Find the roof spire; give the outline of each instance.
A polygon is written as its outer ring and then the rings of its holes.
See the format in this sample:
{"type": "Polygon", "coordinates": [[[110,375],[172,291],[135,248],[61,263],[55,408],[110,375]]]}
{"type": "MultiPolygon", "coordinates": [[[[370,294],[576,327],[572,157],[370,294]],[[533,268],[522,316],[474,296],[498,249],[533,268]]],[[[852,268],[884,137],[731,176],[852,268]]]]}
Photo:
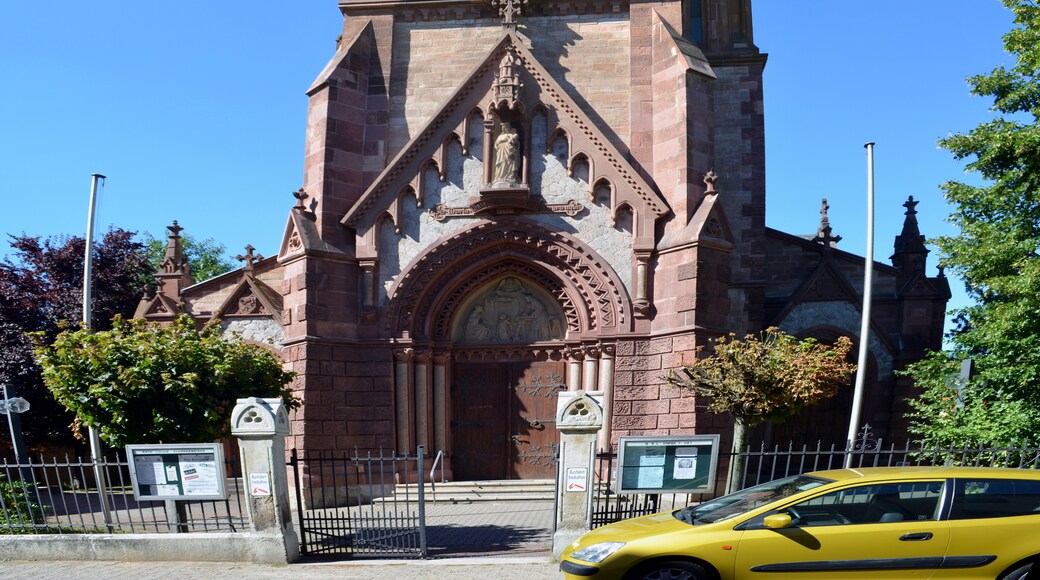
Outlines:
{"type": "Polygon", "coordinates": [[[925,258],[928,253],[925,243],[925,237],[920,232],[918,224],[916,206],[920,203],[910,195],[907,201],[903,205],[906,209],[904,223],[901,233],[895,238],[894,253],[892,257],[893,265],[907,271],[923,272],[925,268],[925,258]]]}

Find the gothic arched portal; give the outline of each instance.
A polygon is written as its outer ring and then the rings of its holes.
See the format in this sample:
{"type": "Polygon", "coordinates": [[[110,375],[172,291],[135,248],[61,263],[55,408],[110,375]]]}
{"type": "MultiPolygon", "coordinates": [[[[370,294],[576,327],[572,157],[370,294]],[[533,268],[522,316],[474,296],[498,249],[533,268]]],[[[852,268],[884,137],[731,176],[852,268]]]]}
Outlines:
{"type": "Polygon", "coordinates": [[[608,400],[613,381],[613,337],[631,326],[631,303],[617,275],[598,254],[573,237],[520,219],[508,218],[480,223],[446,238],[413,261],[390,289],[387,320],[391,334],[396,337],[395,391],[399,448],[408,449],[417,443],[448,452],[450,472],[454,479],[550,478],[554,473],[558,439],[554,416],[560,391],[581,389],[604,392],[608,400]]]}

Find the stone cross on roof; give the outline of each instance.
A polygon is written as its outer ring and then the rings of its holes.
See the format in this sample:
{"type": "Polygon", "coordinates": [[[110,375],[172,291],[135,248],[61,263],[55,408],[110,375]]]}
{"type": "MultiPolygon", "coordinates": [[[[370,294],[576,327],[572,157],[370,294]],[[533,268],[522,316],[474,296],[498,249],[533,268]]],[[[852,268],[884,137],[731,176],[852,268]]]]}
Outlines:
{"type": "Polygon", "coordinates": [[[235,256],[237,260],[245,262],[245,270],[251,270],[254,264],[255,263],[263,259],[263,256],[259,254],[254,254],[255,248],[248,244],[245,247],[246,253],[235,256]]]}
{"type": "Polygon", "coordinates": [[[715,189],[715,183],[717,180],[717,174],[711,168],[705,176],[703,180],[706,185],[706,189],[705,194],[715,194],[719,193],[715,189]]]}
{"type": "Polygon", "coordinates": [[[523,6],[527,4],[528,0],[491,0],[492,5],[498,7],[500,15],[503,17],[503,26],[508,27],[515,30],[517,25],[517,17],[521,15],[523,6]]]}
{"type": "Polygon", "coordinates": [[[917,214],[916,207],[920,202],[914,200],[912,194],[907,201],[902,205],[907,208],[905,215],[909,216],[917,214]]]}
{"type": "Polygon", "coordinates": [[[178,225],[178,223],[175,219],[170,226],[167,226],[167,229],[170,231],[171,235],[170,237],[179,237],[179,233],[185,229],[178,225]]]}
{"type": "Polygon", "coordinates": [[[305,209],[304,202],[309,196],[302,187],[296,191],[291,194],[297,199],[297,203],[295,208],[300,209],[305,209]]]}
{"type": "Polygon", "coordinates": [[[822,198],[820,212],[821,218],[820,225],[816,237],[813,238],[813,241],[821,244],[828,248],[833,248],[843,238],[840,236],[832,236],[832,229],[829,222],[829,214],[828,216],[829,205],[826,198],[822,198]]]}

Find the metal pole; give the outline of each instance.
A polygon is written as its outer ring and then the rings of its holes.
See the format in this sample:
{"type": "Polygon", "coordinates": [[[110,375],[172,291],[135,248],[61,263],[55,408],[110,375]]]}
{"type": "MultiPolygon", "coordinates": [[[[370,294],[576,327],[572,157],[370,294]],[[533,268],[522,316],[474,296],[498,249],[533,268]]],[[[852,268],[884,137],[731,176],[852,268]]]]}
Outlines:
{"type": "Polygon", "coordinates": [[[867,241],[864,265],[864,278],[863,301],[861,313],[861,326],[859,336],[859,346],[854,394],[847,441],[848,447],[845,459],[845,468],[851,467],[853,455],[862,408],[862,400],[867,368],[872,299],[874,231],[874,169],[873,142],[865,143],[867,151],[867,241]]]}
{"type": "MultiPolygon", "coordinates": [[[[104,175],[93,173],[92,178],[88,213],[87,232],[85,246],[83,292],[83,317],[82,324],[83,330],[92,330],[91,313],[92,283],[92,259],[97,188],[99,180],[107,179],[104,175]]],[[[105,473],[101,464],[102,456],[102,450],[100,438],[93,425],[89,425],[88,429],[93,467],[105,524],[108,525],[111,521],[105,473]]]]}
{"type": "Polygon", "coordinates": [[[19,418],[19,413],[11,409],[8,394],[7,384],[2,384],[3,398],[3,402],[8,421],[14,455],[17,464],[22,465],[28,463],[28,457],[25,448],[23,436],[21,430],[19,418]]]}

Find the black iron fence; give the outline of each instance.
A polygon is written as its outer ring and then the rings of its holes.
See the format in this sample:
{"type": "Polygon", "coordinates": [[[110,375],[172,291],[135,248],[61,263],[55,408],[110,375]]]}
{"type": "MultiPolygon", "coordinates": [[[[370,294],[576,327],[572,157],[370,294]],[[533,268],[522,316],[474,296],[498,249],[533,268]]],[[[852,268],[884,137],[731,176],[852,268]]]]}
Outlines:
{"type": "Polygon", "coordinates": [[[127,459],[117,453],[95,462],[79,459],[31,459],[25,463],[12,463],[5,460],[0,464],[0,534],[158,533],[197,532],[236,532],[245,530],[248,516],[242,502],[243,488],[238,460],[227,460],[227,499],[198,501],[138,501],[134,498],[127,459]],[[96,486],[96,469],[103,473],[104,486],[96,486]]]}
{"type": "Polygon", "coordinates": [[[596,482],[593,495],[592,528],[624,519],[687,506],[709,500],[721,495],[726,486],[726,475],[729,464],[737,454],[743,459],[744,468],[733,489],[741,489],[786,476],[805,472],[843,468],[848,456],[852,467],[914,466],[925,465],[957,465],[1040,469],[1040,446],[1030,445],[951,447],[922,447],[908,443],[902,446],[883,447],[880,443],[873,443],[850,450],[843,446],[818,444],[797,446],[793,444],[749,447],[738,454],[719,453],[719,479],[716,483],[715,492],[710,494],[681,494],[617,493],[617,449],[603,450],[597,454],[596,482]]]}
{"type": "Polygon", "coordinates": [[[343,555],[354,557],[378,557],[423,558],[428,554],[425,518],[424,491],[425,480],[423,449],[420,445],[415,456],[378,453],[299,452],[293,448],[288,464],[293,470],[301,552],[304,556],[343,555]]]}

